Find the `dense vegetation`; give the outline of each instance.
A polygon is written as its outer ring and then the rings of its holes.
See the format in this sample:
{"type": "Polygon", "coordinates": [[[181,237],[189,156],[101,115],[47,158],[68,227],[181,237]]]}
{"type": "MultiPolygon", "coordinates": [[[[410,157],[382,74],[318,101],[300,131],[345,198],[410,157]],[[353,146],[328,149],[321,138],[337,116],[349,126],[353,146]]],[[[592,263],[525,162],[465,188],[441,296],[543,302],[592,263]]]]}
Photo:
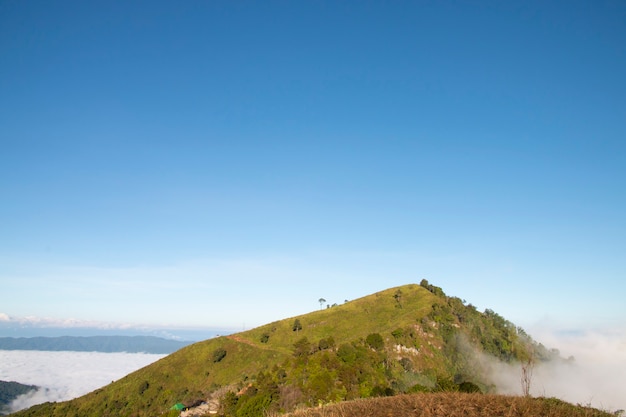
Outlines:
{"type": "Polygon", "coordinates": [[[176,403],[192,404],[217,394],[221,399],[219,413],[224,416],[246,417],[261,416],[269,412],[286,412],[302,406],[312,406],[355,399],[421,392],[494,392],[494,387],[474,356],[484,353],[510,363],[549,359],[559,354],[534,342],[520,329],[491,310],[480,312],[459,298],[446,296],[442,289],[423,280],[420,285],[409,285],[380,292],[363,298],[296,317],[272,323],[238,334],[208,340],[188,346],[151,365],[88,395],[66,403],[44,404],[22,412],[19,416],[146,416],[167,415],[171,406],[176,403]]]}
{"type": "Polygon", "coordinates": [[[27,393],[33,390],[37,389],[37,387],[32,385],[26,385],[15,382],[0,381],[0,415],[8,414],[8,406],[13,400],[19,396],[27,393]]]}

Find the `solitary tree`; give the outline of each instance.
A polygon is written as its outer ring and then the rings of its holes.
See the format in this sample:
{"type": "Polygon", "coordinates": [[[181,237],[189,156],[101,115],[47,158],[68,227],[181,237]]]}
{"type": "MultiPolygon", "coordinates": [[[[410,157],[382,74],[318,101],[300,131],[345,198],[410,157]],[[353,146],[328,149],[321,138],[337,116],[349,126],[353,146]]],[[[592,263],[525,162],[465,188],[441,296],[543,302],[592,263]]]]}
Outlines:
{"type": "Polygon", "coordinates": [[[529,397],[530,395],[530,389],[532,380],[532,376],[534,365],[534,360],[531,354],[526,359],[521,361],[521,369],[522,373],[521,378],[522,391],[524,396],[529,397]]]}
{"type": "Polygon", "coordinates": [[[532,376],[535,363],[535,356],[533,348],[531,344],[525,335],[521,336],[526,339],[524,343],[524,348],[522,352],[521,363],[521,379],[520,379],[523,395],[527,397],[530,396],[530,389],[532,380],[532,376]]]}
{"type": "Polygon", "coordinates": [[[399,307],[402,308],[401,301],[402,295],[402,291],[399,289],[395,292],[394,297],[394,298],[398,304],[399,307]]]}
{"type": "Polygon", "coordinates": [[[323,298],[321,298],[318,300],[320,304],[320,309],[322,309],[324,303],[326,303],[326,300],[323,298]]]}
{"type": "Polygon", "coordinates": [[[292,329],[293,331],[298,332],[303,329],[300,321],[299,319],[295,319],[292,329]]]}

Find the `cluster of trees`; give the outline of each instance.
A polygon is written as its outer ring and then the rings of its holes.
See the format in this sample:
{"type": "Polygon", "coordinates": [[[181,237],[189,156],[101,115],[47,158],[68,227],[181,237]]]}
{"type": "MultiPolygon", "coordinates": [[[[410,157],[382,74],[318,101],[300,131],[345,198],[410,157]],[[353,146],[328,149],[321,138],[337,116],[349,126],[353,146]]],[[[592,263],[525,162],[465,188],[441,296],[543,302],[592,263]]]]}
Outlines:
{"type": "Polygon", "coordinates": [[[11,381],[12,382],[0,381],[0,415],[4,415],[4,413],[9,413],[8,405],[16,398],[21,395],[37,389],[39,387],[32,385],[26,385],[11,381]]]}
{"type": "Polygon", "coordinates": [[[248,417],[261,415],[268,410],[288,410],[299,404],[305,403],[311,405],[333,401],[383,395],[392,395],[395,391],[390,387],[387,357],[384,353],[384,342],[382,336],[376,333],[368,336],[366,340],[336,345],[332,337],[310,342],[305,336],[294,342],[292,356],[280,366],[274,366],[271,370],[259,373],[238,394],[228,393],[221,403],[221,414],[225,416],[248,417]]]}
{"type": "MultiPolygon", "coordinates": [[[[314,405],[353,399],[393,395],[399,393],[425,391],[480,391],[478,385],[468,381],[456,382],[452,376],[445,373],[439,374],[431,370],[422,374],[414,365],[410,357],[398,357],[389,351],[396,342],[391,334],[388,344],[380,333],[371,333],[366,338],[347,343],[336,344],[333,336],[314,341],[302,336],[294,343],[291,357],[282,364],[260,373],[246,381],[239,393],[229,392],[221,402],[220,414],[229,417],[249,417],[261,415],[268,411],[288,411],[300,404],[314,405]]],[[[403,330],[395,335],[406,337],[403,330]]]]}
{"type": "MultiPolygon", "coordinates": [[[[327,304],[326,303],[327,303],[326,299],[322,298],[321,297],[318,301],[320,304],[320,309],[322,309],[324,304],[326,305],[326,308],[336,307],[339,304],[335,303],[331,304],[327,304]]],[[[348,300],[345,300],[345,302],[348,302],[348,300]]]]}
{"type": "Polygon", "coordinates": [[[465,305],[465,301],[458,298],[446,296],[440,288],[433,286],[424,279],[420,285],[442,298],[444,302],[434,305],[431,312],[423,321],[430,320],[440,331],[445,341],[445,353],[457,377],[461,375],[475,377],[481,373],[481,369],[476,369],[476,361],[472,360],[471,355],[458,354],[464,349],[458,345],[467,339],[474,346],[480,346],[484,352],[507,363],[518,362],[521,368],[521,385],[523,394],[529,396],[534,366],[538,362],[546,362],[560,357],[560,352],[556,349],[549,350],[543,345],[532,340],[522,328],[515,325],[490,309],[486,309],[482,314],[472,304],[465,305]]]}
{"type": "Polygon", "coordinates": [[[446,343],[453,341],[463,331],[472,344],[480,346],[484,352],[506,362],[527,360],[530,354],[540,361],[547,361],[559,356],[558,350],[550,350],[532,340],[523,329],[515,325],[490,309],[480,312],[471,304],[466,305],[464,300],[457,297],[447,297],[441,288],[429,284],[427,280],[422,280],[420,285],[439,297],[441,302],[433,305],[431,311],[426,318],[422,321],[425,329],[434,327],[428,326],[429,322],[435,325],[442,335],[446,343]]]}

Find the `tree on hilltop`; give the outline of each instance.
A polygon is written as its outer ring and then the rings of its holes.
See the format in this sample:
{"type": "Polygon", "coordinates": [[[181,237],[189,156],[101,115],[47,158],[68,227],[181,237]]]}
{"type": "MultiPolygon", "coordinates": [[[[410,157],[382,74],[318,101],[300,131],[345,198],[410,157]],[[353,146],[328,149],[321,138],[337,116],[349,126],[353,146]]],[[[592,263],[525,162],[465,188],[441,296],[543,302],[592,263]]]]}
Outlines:
{"type": "Polygon", "coordinates": [[[394,297],[394,298],[397,303],[400,309],[401,308],[402,308],[401,300],[402,296],[402,291],[399,289],[395,292],[394,297]]]}

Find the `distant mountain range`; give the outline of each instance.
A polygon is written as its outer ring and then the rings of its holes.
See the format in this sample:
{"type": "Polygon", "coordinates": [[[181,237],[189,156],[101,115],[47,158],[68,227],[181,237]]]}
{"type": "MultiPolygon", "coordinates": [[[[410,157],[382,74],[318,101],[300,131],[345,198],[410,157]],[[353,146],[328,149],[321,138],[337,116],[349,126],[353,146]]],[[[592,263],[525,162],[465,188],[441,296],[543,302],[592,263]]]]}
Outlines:
{"type": "Polygon", "coordinates": [[[53,351],[108,352],[148,353],[157,354],[168,354],[176,351],[192,343],[166,339],[152,336],[91,336],[87,337],[67,336],[60,337],[22,337],[18,338],[8,337],[0,337],[0,350],[28,350],[53,351]]]}
{"type": "Polygon", "coordinates": [[[0,312],[0,337],[50,337],[73,336],[79,337],[98,336],[151,336],[182,341],[200,341],[212,338],[216,336],[230,334],[236,332],[237,328],[221,327],[195,327],[157,326],[123,323],[107,322],[85,321],[70,319],[55,319],[33,316],[22,317],[18,316],[13,316],[0,312]]]}

